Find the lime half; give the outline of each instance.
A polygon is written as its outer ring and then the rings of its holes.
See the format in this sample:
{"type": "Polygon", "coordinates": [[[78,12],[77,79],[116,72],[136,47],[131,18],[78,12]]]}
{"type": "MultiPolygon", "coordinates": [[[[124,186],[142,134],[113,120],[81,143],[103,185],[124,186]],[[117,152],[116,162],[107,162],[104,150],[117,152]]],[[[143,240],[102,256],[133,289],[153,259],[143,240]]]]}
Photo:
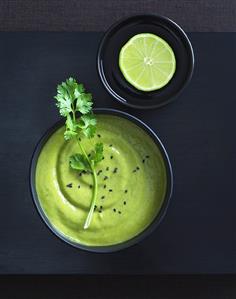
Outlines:
{"type": "Polygon", "coordinates": [[[174,74],[176,69],[176,62],[174,52],[167,42],[158,36],[150,33],[142,33],[134,36],[122,47],[119,56],[119,67],[126,80],[133,86],[139,90],[144,91],[153,91],[161,88],[167,84],[170,81],[174,74]]]}

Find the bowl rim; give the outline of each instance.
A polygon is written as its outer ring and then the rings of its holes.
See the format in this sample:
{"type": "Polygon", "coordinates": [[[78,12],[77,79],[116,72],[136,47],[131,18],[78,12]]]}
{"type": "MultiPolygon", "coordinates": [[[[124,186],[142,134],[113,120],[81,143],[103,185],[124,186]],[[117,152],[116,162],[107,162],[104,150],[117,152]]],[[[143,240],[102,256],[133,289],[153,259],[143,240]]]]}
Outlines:
{"type": "Polygon", "coordinates": [[[116,109],[108,108],[96,108],[92,110],[97,114],[108,114],[126,118],[140,127],[151,137],[158,147],[161,153],[166,168],[167,182],[166,193],[160,210],[151,223],[141,232],[139,234],[128,240],[118,244],[103,246],[89,246],[78,243],[71,240],[57,230],[51,223],[40,204],[35,187],[35,174],[38,157],[43,147],[52,134],[60,127],[64,124],[64,120],[62,119],[58,121],[48,129],[46,131],[38,141],[35,147],[31,158],[29,172],[29,182],[32,200],[41,219],[51,232],[62,241],[76,248],[91,252],[100,253],[108,253],[118,251],[132,246],[140,242],[154,231],[164,218],[173,192],[173,173],[171,164],[166,149],[157,135],[152,129],[141,120],[131,114],[116,109]]]}
{"type": "Polygon", "coordinates": [[[162,107],[176,100],[179,96],[189,84],[192,78],[194,69],[195,61],[195,57],[192,45],[189,38],[186,33],[181,26],[171,19],[163,15],[156,14],[133,14],[127,17],[123,17],[114,23],[106,30],[101,39],[99,45],[97,52],[97,57],[96,61],[97,69],[98,74],[103,86],[110,95],[116,100],[126,106],[133,108],[140,109],[145,109],[143,110],[158,108],[162,107]],[[138,104],[133,104],[123,100],[111,87],[107,80],[103,70],[101,61],[102,61],[101,57],[104,45],[105,45],[109,36],[115,28],[119,26],[127,21],[131,19],[140,18],[140,19],[146,17],[153,18],[157,18],[166,22],[175,27],[179,32],[182,36],[185,41],[186,46],[191,58],[190,57],[191,63],[189,66],[188,76],[177,93],[164,101],[165,102],[155,104],[142,106],[138,104]]]}

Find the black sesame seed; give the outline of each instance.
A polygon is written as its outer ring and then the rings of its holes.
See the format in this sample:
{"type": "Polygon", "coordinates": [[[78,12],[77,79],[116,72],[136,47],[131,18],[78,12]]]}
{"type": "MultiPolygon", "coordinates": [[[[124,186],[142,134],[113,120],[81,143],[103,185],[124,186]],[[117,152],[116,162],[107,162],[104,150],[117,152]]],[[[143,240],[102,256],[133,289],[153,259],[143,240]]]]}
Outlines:
{"type": "Polygon", "coordinates": [[[88,156],[89,157],[92,155],[89,153],[88,156]]]}
{"type": "Polygon", "coordinates": [[[109,147],[112,147],[112,144],[110,144],[109,147]]]}
{"type": "Polygon", "coordinates": [[[72,183],[70,183],[66,185],[66,187],[71,188],[72,188],[72,183]]]}
{"type": "Polygon", "coordinates": [[[116,209],[114,207],[113,211],[116,212],[116,209]]]}
{"type": "Polygon", "coordinates": [[[119,214],[121,214],[121,211],[118,211],[119,214]]]}
{"type": "Polygon", "coordinates": [[[104,199],[105,197],[106,196],[101,196],[101,199],[104,199]]]}
{"type": "Polygon", "coordinates": [[[93,186],[91,185],[89,185],[89,187],[91,190],[93,186]]]}
{"type": "Polygon", "coordinates": [[[102,170],[99,170],[97,174],[99,177],[100,173],[102,173],[102,170]]]}
{"type": "Polygon", "coordinates": [[[105,175],[104,180],[107,180],[109,178],[106,176],[105,175]]]}
{"type": "Polygon", "coordinates": [[[80,185],[78,185],[79,190],[80,189],[80,185]]]}
{"type": "Polygon", "coordinates": [[[103,156],[102,160],[106,159],[104,158],[103,156]]]}
{"type": "Polygon", "coordinates": [[[147,160],[150,156],[148,155],[146,155],[147,160]]]}
{"type": "Polygon", "coordinates": [[[113,159],[113,156],[111,154],[110,159],[113,159]]]}
{"type": "Polygon", "coordinates": [[[103,206],[100,206],[100,209],[103,209],[103,206]]]}
{"type": "Polygon", "coordinates": [[[96,210],[97,206],[94,206],[94,212],[96,210]]]}
{"type": "Polygon", "coordinates": [[[81,141],[81,138],[79,136],[79,141],[81,141]]]}
{"type": "Polygon", "coordinates": [[[82,176],[82,172],[81,173],[80,171],[79,176],[82,176]]]}
{"type": "Polygon", "coordinates": [[[106,167],[106,171],[110,170],[109,169],[109,167],[106,167]]]}
{"type": "Polygon", "coordinates": [[[126,201],[124,201],[123,204],[126,205],[126,201]]]}
{"type": "Polygon", "coordinates": [[[143,158],[142,163],[145,163],[145,159],[144,160],[143,158]]]}
{"type": "Polygon", "coordinates": [[[125,192],[126,193],[129,191],[126,189],[125,192]]]}
{"type": "Polygon", "coordinates": [[[104,190],[106,187],[106,185],[104,185],[104,190]]]}
{"type": "Polygon", "coordinates": [[[99,213],[102,213],[101,209],[100,211],[99,209],[99,213]]]}
{"type": "Polygon", "coordinates": [[[133,171],[133,173],[137,171],[135,168],[133,171]]]}
{"type": "Polygon", "coordinates": [[[109,192],[112,192],[114,190],[110,189],[109,188],[109,192]]]}
{"type": "Polygon", "coordinates": [[[137,166],[136,169],[137,170],[141,169],[137,166]]]}
{"type": "Polygon", "coordinates": [[[115,168],[113,171],[113,173],[117,173],[118,168],[115,168]]]}
{"type": "Polygon", "coordinates": [[[101,135],[99,134],[96,135],[100,138],[101,138],[101,135]]]}

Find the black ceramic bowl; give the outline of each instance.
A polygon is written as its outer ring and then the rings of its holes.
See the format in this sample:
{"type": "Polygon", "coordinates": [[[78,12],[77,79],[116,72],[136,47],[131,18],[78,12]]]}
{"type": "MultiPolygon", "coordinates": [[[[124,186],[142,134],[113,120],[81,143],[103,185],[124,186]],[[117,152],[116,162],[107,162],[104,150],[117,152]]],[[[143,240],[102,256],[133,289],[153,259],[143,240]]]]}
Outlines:
{"type": "Polygon", "coordinates": [[[105,114],[116,115],[127,119],[131,121],[143,129],[149,134],[156,144],[162,154],[163,159],[166,167],[167,179],[167,187],[165,197],[161,209],[156,217],[152,223],[142,232],[138,235],[131,239],[125,242],[119,244],[107,246],[96,246],[98,247],[87,246],[71,241],[54,228],[47,217],[40,204],[37,194],[35,186],[35,172],[38,158],[42,148],[52,134],[60,127],[64,124],[64,121],[59,121],[47,131],[37,144],[35,149],[31,160],[30,171],[30,187],[34,203],[40,215],[44,222],[51,231],[62,240],[71,245],[77,248],[83,249],[89,251],[103,253],[111,252],[120,250],[131,246],[137,243],[143,239],[148,235],[159,225],[165,214],[172,194],[173,184],[173,177],[171,165],[166,151],[163,145],[160,140],[154,132],[144,123],[140,120],[133,116],[127,113],[112,109],[94,109],[95,114],[105,114]]]}
{"type": "Polygon", "coordinates": [[[189,82],[192,76],[194,65],[194,53],[190,42],[187,36],[181,27],[171,20],[165,17],[156,15],[136,15],[119,21],[109,28],[103,37],[100,44],[97,55],[97,67],[99,76],[105,88],[115,99],[124,104],[131,107],[144,109],[160,107],[174,100],[189,82]],[[157,35],[166,40],[173,50],[175,54],[176,62],[176,70],[174,75],[170,82],[162,88],[155,91],[147,92],[143,92],[130,85],[123,76],[119,68],[119,53],[123,45],[132,37],[139,33],[152,33],[157,35]]]}

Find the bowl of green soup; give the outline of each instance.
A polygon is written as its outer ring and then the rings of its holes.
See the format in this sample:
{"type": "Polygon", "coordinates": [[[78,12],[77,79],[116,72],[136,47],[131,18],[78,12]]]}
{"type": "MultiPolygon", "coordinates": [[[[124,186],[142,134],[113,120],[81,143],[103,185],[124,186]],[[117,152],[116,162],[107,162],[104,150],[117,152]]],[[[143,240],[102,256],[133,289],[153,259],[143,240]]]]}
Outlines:
{"type": "Polygon", "coordinates": [[[40,215],[44,222],[52,232],[62,240],[75,247],[94,252],[110,252],[123,249],[137,243],[152,232],[160,223],[166,212],[172,192],[173,185],[172,168],[166,151],[161,141],[151,129],[139,119],[127,113],[111,109],[93,109],[97,119],[97,130],[94,138],[85,140],[83,145],[85,150],[90,148],[92,143],[103,142],[103,157],[96,170],[98,187],[97,192],[97,199],[90,226],[85,230],[84,224],[90,205],[93,180],[90,172],[82,171],[75,171],[68,166],[67,157],[75,152],[77,143],[73,140],[65,141],[63,136],[64,130],[64,123],[60,121],[47,131],[37,145],[33,154],[30,171],[30,183],[33,200],[40,215]]]}
{"type": "Polygon", "coordinates": [[[123,104],[134,108],[149,109],[160,107],[176,99],[190,81],[193,73],[194,65],[194,55],[192,46],[190,41],[183,29],[173,21],[166,17],[158,15],[135,15],[118,21],[110,27],[104,35],[100,43],[97,55],[97,68],[99,76],[104,87],[114,98],[123,104]]]}

